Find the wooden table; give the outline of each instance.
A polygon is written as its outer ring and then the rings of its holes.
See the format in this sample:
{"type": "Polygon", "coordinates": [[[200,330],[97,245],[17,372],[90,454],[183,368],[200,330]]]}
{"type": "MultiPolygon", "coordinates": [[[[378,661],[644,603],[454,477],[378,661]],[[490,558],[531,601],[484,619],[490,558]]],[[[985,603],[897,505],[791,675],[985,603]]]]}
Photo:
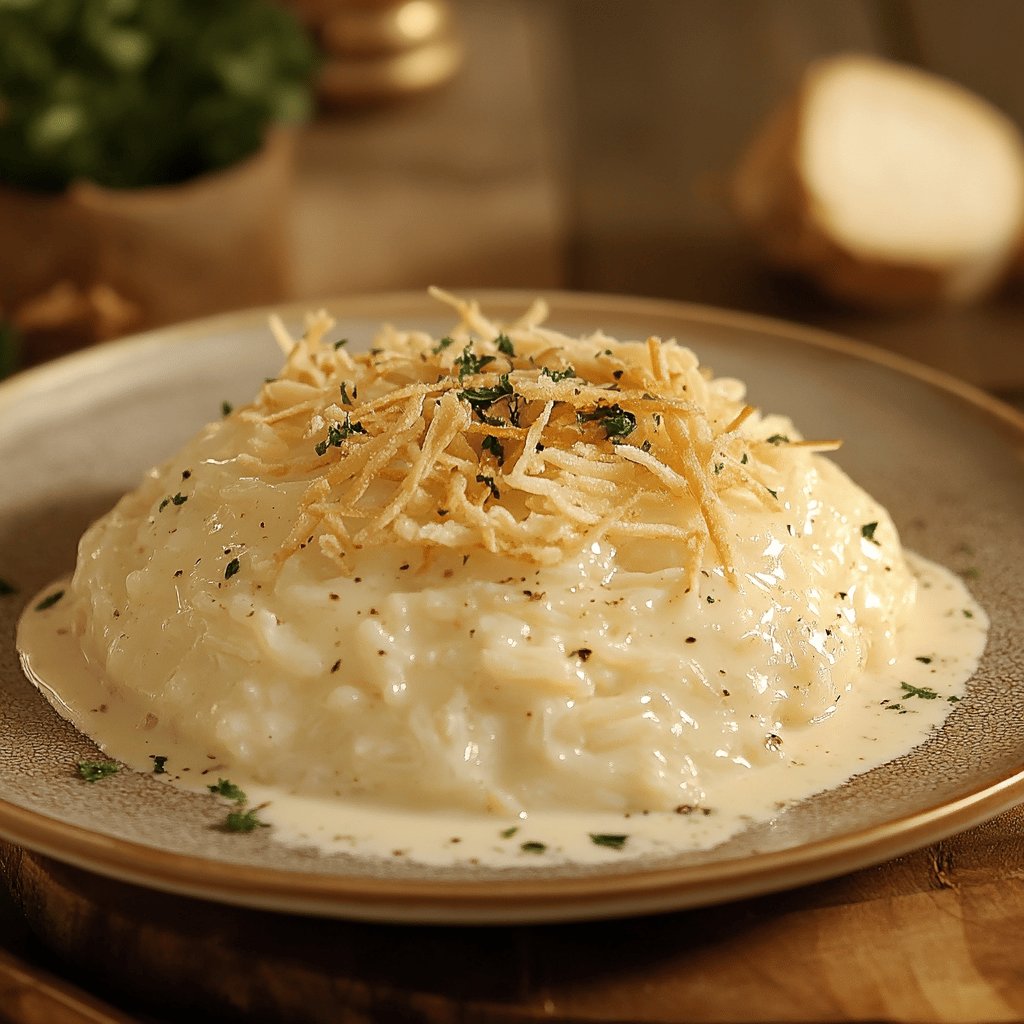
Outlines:
{"type": "MultiPolygon", "coordinates": [[[[837,330],[927,362],[1018,403],[1024,396],[1024,289],[1014,285],[980,308],[891,318],[854,313],[824,300],[798,281],[765,272],[737,228],[723,198],[726,173],[758,119],[788,88],[807,59],[844,49],[861,49],[918,61],[980,90],[1024,123],[1024,86],[1017,49],[1024,32],[1024,5],[1017,0],[829,0],[497,0],[458,8],[468,54],[462,73],[445,90],[398,105],[321,118],[301,135],[293,222],[294,298],[443,285],[470,293],[474,287],[564,288],[654,295],[753,310],[837,330]]],[[[52,948],[77,948],[78,965],[59,960],[27,928],[16,903],[0,895],[0,1022],[175,1021],[211,1020],[285,1017],[289,983],[305,978],[318,995],[289,1020],[519,1021],[1024,1021],[1024,810],[1019,808],[980,828],[895,861],[803,889],[726,906],[647,919],[574,926],[452,931],[304,921],[223,910],[99,881],[5,846],[0,863],[52,948]],[[182,915],[194,923],[188,985],[172,984],[171,958],[138,984],[121,969],[124,956],[183,956],[175,928],[182,915]],[[277,929],[293,939],[295,953],[274,975],[262,960],[266,932],[277,929]],[[246,980],[229,973],[239,951],[252,963],[246,980]],[[140,998],[140,990],[162,993],[156,1006],[140,998]]]]}

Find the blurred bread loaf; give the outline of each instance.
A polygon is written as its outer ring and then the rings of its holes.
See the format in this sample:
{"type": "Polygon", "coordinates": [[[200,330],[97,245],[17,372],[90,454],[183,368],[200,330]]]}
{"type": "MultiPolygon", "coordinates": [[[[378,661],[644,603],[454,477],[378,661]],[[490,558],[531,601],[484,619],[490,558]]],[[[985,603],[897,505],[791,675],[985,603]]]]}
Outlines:
{"type": "Polygon", "coordinates": [[[975,301],[998,284],[1018,255],[1024,231],[1024,144],[1016,124],[987,102],[952,82],[914,68],[861,55],[842,55],[817,62],[807,70],[795,94],[766,120],[740,161],[732,180],[735,209],[774,263],[808,273],[824,290],[845,301],[882,309],[975,301]]]}

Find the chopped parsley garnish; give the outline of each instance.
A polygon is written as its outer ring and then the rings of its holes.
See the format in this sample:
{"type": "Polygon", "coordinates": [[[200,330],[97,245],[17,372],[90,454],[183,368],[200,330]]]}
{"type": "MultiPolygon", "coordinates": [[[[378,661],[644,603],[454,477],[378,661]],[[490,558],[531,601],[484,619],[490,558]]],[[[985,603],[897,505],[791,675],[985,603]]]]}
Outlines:
{"type": "Polygon", "coordinates": [[[216,784],[207,787],[211,793],[224,798],[236,804],[236,809],[229,812],[224,821],[223,828],[230,832],[252,832],[258,827],[269,827],[266,823],[259,820],[257,814],[260,808],[246,808],[248,798],[246,793],[233,783],[221,777],[216,784]]]}
{"type": "Polygon", "coordinates": [[[439,354],[454,343],[454,339],[449,336],[441,337],[433,349],[433,354],[439,354]]]}
{"type": "Polygon", "coordinates": [[[55,606],[63,597],[66,592],[62,589],[54,592],[42,599],[35,607],[35,611],[43,611],[55,606]]]}
{"type": "Polygon", "coordinates": [[[158,512],[162,512],[167,505],[172,504],[176,506],[180,506],[187,502],[188,498],[179,492],[173,496],[164,498],[161,502],[158,508],[158,512]]]}
{"type": "Polygon", "coordinates": [[[778,494],[776,490],[769,488],[765,488],[771,496],[777,500],[778,498],[778,494]]]}
{"type": "Polygon", "coordinates": [[[323,456],[327,451],[329,447],[341,447],[344,441],[353,434],[368,434],[367,430],[357,421],[351,421],[350,414],[346,413],[344,423],[333,423],[329,426],[327,437],[316,444],[314,450],[318,456],[323,456]]]}
{"type": "Polygon", "coordinates": [[[749,460],[748,453],[744,452],[739,462],[743,465],[747,464],[749,460]]]}
{"type": "Polygon", "coordinates": [[[460,380],[467,376],[479,373],[489,364],[494,361],[495,357],[488,355],[479,356],[471,352],[471,344],[466,346],[461,355],[454,360],[454,365],[458,367],[460,380]]]}
{"type": "Polygon", "coordinates": [[[940,695],[934,690],[927,687],[917,687],[902,681],[900,685],[904,693],[905,698],[914,697],[927,700],[931,700],[935,699],[940,695]]]}
{"type": "Polygon", "coordinates": [[[500,499],[500,492],[495,483],[493,477],[479,473],[476,477],[476,482],[485,484],[495,499],[500,499]]]}
{"type": "Polygon", "coordinates": [[[120,766],[116,761],[78,761],[76,768],[79,776],[86,782],[93,783],[115,774],[120,770],[120,766]]]}
{"type": "Polygon", "coordinates": [[[230,832],[236,832],[249,833],[260,827],[269,827],[267,823],[260,821],[257,817],[257,808],[234,811],[227,814],[224,824],[225,829],[230,832]]]}
{"type": "Polygon", "coordinates": [[[16,587],[4,578],[0,577],[0,596],[5,596],[15,594],[18,592],[16,587]]]}
{"type": "Polygon", "coordinates": [[[616,834],[590,833],[590,839],[596,845],[616,849],[622,849],[625,845],[629,837],[627,834],[616,834]]]}
{"type": "Polygon", "coordinates": [[[225,399],[221,404],[221,409],[222,415],[226,417],[226,416],[230,415],[233,410],[233,405],[225,399]]]}
{"type": "Polygon", "coordinates": [[[152,770],[154,774],[165,774],[166,772],[165,766],[169,757],[162,755],[148,755],[153,762],[153,768],[152,770]]]}
{"type": "Polygon", "coordinates": [[[917,656],[915,660],[924,664],[931,664],[933,659],[929,656],[917,656]]]}
{"type": "Polygon", "coordinates": [[[519,830],[519,826],[512,826],[503,830],[502,830],[500,834],[501,838],[506,839],[513,837],[519,830]]]}
{"type": "Polygon", "coordinates": [[[787,444],[791,442],[787,435],[777,433],[767,438],[767,443],[774,445],[787,444]]]}
{"type": "Polygon", "coordinates": [[[494,455],[499,464],[502,464],[504,460],[504,450],[503,446],[498,438],[494,436],[488,435],[484,439],[481,445],[482,451],[487,451],[494,455]]]}
{"type": "Polygon", "coordinates": [[[553,383],[557,383],[567,379],[571,379],[576,377],[575,369],[571,366],[567,366],[564,370],[558,371],[553,371],[546,367],[541,368],[541,375],[546,376],[551,379],[553,383]]]}
{"type": "Polygon", "coordinates": [[[962,613],[965,618],[972,619],[974,618],[974,614],[971,610],[967,609],[963,609],[962,613]]]}
{"type": "Polygon", "coordinates": [[[216,783],[207,787],[210,792],[240,804],[244,804],[247,800],[246,793],[236,785],[228,780],[222,778],[216,783]]]}
{"type": "Polygon", "coordinates": [[[333,343],[334,350],[336,351],[343,347],[349,343],[349,339],[346,337],[344,337],[339,339],[333,343]]]}
{"type": "Polygon", "coordinates": [[[340,395],[343,403],[349,405],[353,404],[351,399],[348,394],[346,382],[342,382],[340,386],[340,395]]]}
{"type": "Polygon", "coordinates": [[[503,333],[498,335],[495,341],[495,345],[501,353],[511,357],[515,357],[515,352],[513,344],[510,338],[503,333]]]}
{"type": "Polygon", "coordinates": [[[878,525],[877,521],[862,525],[861,530],[862,537],[876,544],[880,543],[874,537],[878,525]]]}
{"type": "Polygon", "coordinates": [[[617,404],[607,406],[599,406],[588,412],[582,411],[577,413],[577,421],[581,424],[594,421],[599,422],[604,429],[606,438],[617,444],[635,430],[636,424],[636,416],[632,413],[623,409],[617,404]]]}
{"type": "Polygon", "coordinates": [[[240,568],[240,561],[236,556],[226,565],[224,576],[225,580],[229,579],[239,572],[240,568]]]}
{"type": "Polygon", "coordinates": [[[725,467],[723,462],[715,462],[713,468],[714,474],[718,476],[725,467]]]}
{"type": "Polygon", "coordinates": [[[514,393],[507,374],[501,374],[499,378],[499,384],[490,387],[466,388],[458,393],[459,398],[468,402],[475,412],[481,413],[485,409],[489,408],[493,403],[514,393]]]}
{"type": "Polygon", "coordinates": [[[520,844],[520,848],[523,852],[540,854],[546,852],[547,848],[547,845],[543,843],[535,841],[528,841],[520,844]]]}

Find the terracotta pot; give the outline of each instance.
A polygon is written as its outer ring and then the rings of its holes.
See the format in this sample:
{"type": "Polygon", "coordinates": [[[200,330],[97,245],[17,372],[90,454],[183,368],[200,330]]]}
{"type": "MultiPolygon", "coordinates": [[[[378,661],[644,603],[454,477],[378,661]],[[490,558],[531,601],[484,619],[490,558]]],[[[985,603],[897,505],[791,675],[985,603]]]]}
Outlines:
{"type": "Polygon", "coordinates": [[[27,336],[29,363],[117,334],[230,309],[277,301],[288,293],[287,223],[292,149],[292,137],[283,130],[273,132],[260,152],[235,166],[172,186],[114,191],[83,181],[54,196],[0,187],[0,308],[27,336]]]}

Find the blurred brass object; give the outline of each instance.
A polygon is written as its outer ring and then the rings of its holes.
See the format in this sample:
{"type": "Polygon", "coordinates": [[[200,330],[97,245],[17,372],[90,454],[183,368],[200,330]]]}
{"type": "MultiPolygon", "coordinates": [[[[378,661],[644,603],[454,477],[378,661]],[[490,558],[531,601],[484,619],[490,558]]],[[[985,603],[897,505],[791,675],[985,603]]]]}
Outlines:
{"type": "Polygon", "coordinates": [[[292,0],[292,5],[319,42],[323,60],[318,86],[320,97],[326,104],[347,105],[398,98],[433,88],[449,80],[459,69],[463,53],[451,5],[445,0],[292,0]]]}

